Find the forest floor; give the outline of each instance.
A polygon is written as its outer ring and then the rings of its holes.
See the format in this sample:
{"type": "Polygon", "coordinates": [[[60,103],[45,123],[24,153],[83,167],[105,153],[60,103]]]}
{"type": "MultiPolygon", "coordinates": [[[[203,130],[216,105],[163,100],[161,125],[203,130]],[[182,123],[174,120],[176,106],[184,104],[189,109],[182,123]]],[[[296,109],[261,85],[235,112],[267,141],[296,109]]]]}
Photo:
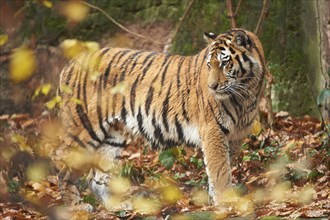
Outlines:
{"type": "Polygon", "coordinates": [[[111,182],[112,196],[109,202],[111,208],[106,209],[91,193],[84,178],[86,166],[96,162],[92,158],[98,158],[99,165],[103,166],[98,157],[76,151],[70,153],[71,169],[84,167],[84,171],[80,170],[77,184],[80,201],[66,205],[60,190],[61,182],[60,171],[50,156],[58,146],[58,140],[54,139],[59,129],[46,114],[32,119],[27,115],[0,115],[1,170],[0,175],[0,219],[8,219],[163,219],[194,219],[222,219],[226,218],[243,219],[319,218],[326,219],[330,214],[329,128],[323,127],[320,121],[309,116],[299,118],[293,117],[285,112],[280,112],[275,115],[275,120],[272,128],[262,129],[260,124],[256,124],[250,137],[245,140],[240,152],[238,162],[232,169],[234,188],[226,191],[221,205],[217,208],[208,205],[207,180],[201,151],[186,147],[179,147],[163,151],[152,150],[140,141],[132,141],[120,157],[121,165],[115,167],[118,176],[111,182]]]}

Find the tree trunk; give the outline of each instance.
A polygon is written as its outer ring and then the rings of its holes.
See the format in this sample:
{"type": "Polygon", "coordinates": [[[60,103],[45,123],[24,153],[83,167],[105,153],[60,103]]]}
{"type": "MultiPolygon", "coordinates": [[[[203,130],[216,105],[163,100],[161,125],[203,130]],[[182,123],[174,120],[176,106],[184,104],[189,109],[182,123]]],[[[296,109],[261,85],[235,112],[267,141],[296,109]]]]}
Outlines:
{"type": "MultiPolygon", "coordinates": [[[[320,88],[322,89],[326,88],[330,89],[330,12],[329,7],[330,9],[330,0],[317,0],[316,5],[318,16],[318,28],[320,32],[320,40],[319,45],[320,57],[321,73],[324,80],[320,82],[320,88]]],[[[330,98],[328,98],[321,108],[322,115],[325,120],[330,120],[330,98]]]]}

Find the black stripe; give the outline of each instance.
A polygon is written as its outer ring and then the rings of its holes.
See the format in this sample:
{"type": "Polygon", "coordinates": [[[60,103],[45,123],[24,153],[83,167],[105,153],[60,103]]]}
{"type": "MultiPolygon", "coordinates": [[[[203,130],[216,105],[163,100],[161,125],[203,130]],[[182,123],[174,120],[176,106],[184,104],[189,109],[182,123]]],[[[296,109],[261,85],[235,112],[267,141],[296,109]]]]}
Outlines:
{"type": "Polygon", "coordinates": [[[229,49],[232,55],[233,55],[237,52],[231,47],[229,47],[229,49]]]}
{"type": "Polygon", "coordinates": [[[132,54],[127,58],[126,59],[122,64],[120,68],[120,70],[122,70],[119,80],[121,83],[125,78],[127,69],[129,65],[133,60],[132,58],[133,58],[138,55],[142,53],[141,51],[138,51],[132,54]],[[124,70],[121,69],[125,68],[124,69],[124,70]]]}
{"type": "Polygon", "coordinates": [[[155,112],[153,112],[152,123],[152,124],[154,128],[154,136],[156,140],[159,140],[157,141],[161,144],[164,144],[164,139],[162,133],[163,133],[159,125],[157,124],[155,116],[155,112]]]}
{"type": "Polygon", "coordinates": [[[112,147],[122,148],[126,146],[126,141],[121,142],[117,142],[116,139],[107,139],[103,142],[106,144],[110,145],[112,147]]]}
{"type": "Polygon", "coordinates": [[[109,100],[110,96],[109,98],[110,95],[106,95],[106,110],[105,114],[106,120],[108,120],[109,114],[109,100]]]}
{"type": "Polygon", "coordinates": [[[65,113],[69,115],[70,117],[70,119],[76,127],[78,127],[78,123],[76,122],[72,113],[73,112],[69,110],[71,109],[66,109],[65,113]]]}
{"type": "Polygon", "coordinates": [[[149,89],[148,94],[146,101],[145,106],[146,115],[149,115],[149,113],[151,102],[153,97],[154,89],[152,85],[149,89]]]}
{"type": "MultiPolygon", "coordinates": [[[[100,143],[101,143],[101,141],[97,136],[93,129],[88,117],[84,111],[81,105],[77,104],[76,105],[76,111],[79,117],[82,124],[92,138],[96,141],[100,143]]],[[[77,95],[77,99],[80,99],[80,87],[81,83],[78,83],[77,95]]],[[[79,81],[81,81],[81,75],[83,74],[80,74],[79,81]]]]}
{"type": "MultiPolygon", "coordinates": [[[[206,48],[204,52],[203,60],[202,61],[199,71],[198,86],[198,90],[201,94],[202,102],[201,102],[203,106],[201,107],[204,108],[204,103],[205,103],[204,99],[204,95],[201,83],[200,84],[202,75],[202,69],[204,66],[205,61],[209,52],[209,48],[206,48]]],[[[200,53],[202,53],[201,51],[200,53]]]]}
{"type": "Polygon", "coordinates": [[[141,134],[144,134],[143,121],[141,110],[141,107],[139,107],[138,110],[137,118],[138,124],[138,128],[141,134]]]}
{"type": "Polygon", "coordinates": [[[168,133],[169,130],[169,127],[167,117],[169,105],[169,98],[171,90],[172,84],[172,82],[169,87],[164,101],[163,101],[162,118],[165,129],[168,133]]]}
{"type": "Polygon", "coordinates": [[[241,71],[243,75],[247,72],[246,71],[243,66],[241,61],[239,55],[236,55],[235,58],[239,64],[241,71]]]}
{"type": "MultiPolygon", "coordinates": [[[[150,67],[157,56],[154,56],[153,57],[148,64],[143,68],[142,72],[142,76],[140,80],[140,83],[144,78],[145,76],[150,67]]],[[[152,58],[152,55],[154,55],[157,53],[152,53],[154,54],[150,54],[148,59],[144,60],[147,61],[151,56],[152,58]]]]}
{"type": "Polygon", "coordinates": [[[82,86],[83,92],[83,98],[84,104],[86,111],[86,113],[88,113],[88,109],[87,96],[87,88],[86,90],[87,84],[87,82],[88,72],[86,71],[81,72],[85,74],[85,75],[83,83],[83,88],[82,86]]]}
{"type": "Polygon", "coordinates": [[[182,96],[182,106],[181,104],[182,108],[182,114],[186,121],[189,122],[190,120],[188,116],[188,115],[187,111],[185,107],[186,105],[185,98],[186,97],[182,96]]]}
{"type": "Polygon", "coordinates": [[[98,70],[100,66],[103,56],[111,49],[109,48],[105,48],[103,49],[102,50],[100,54],[99,54],[96,61],[97,61],[95,67],[96,70],[98,70]]]}
{"type": "Polygon", "coordinates": [[[110,61],[104,73],[104,81],[103,87],[105,90],[107,83],[107,81],[111,70],[112,62],[117,63],[121,58],[122,57],[131,50],[127,49],[125,50],[121,50],[116,53],[110,61]],[[118,57],[116,56],[119,56],[118,61],[116,61],[114,60],[118,57]]]}
{"type": "Polygon", "coordinates": [[[198,66],[198,62],[200,54],[199,52],[195,57],[195,63],[194,64],[195,66],[193,76],[194,74],[194,82],[196,86],[198,74],[198,68],[201,68],[198,66]]]}
{"type": "Polygon", "coordinates": [[[212,106],[210,102],[208,100],[208,104],[213,115],[214,119],[223,133],[226,135],[230,134],[229,133],[229,130],[220,123],[217,116],[216,115],[212,106]]]}
{"type": "Polygon", "coordinates": [[[220,102],[222,107],[226,114],[230,117],[234,124],[236,124],[236,120],[235,119],[224,103],[221,101],[220,102]]]}
{"type": "Polygon", "coordinates": [[[139,75],[135,80],[131,88],[130,93],[130,105],[133,117],[135,114],[134,109],[136,94],[136,88],[138,84],[139,80],[139,75]]]}
{"type": "Polygon", "coordinates": [[[229,96],[230,103],[231,103],[235,111],[236,115],[241,115],[243,110],[243,108],[239,103],[235,97],[236,96],[233,95],[229,96]]]}
{"type": "Polygon", "coordinates": [[[126,123],[127,109],[126,111],[125,104],[125,98],[123,98],[121,110],[121,118],[124,123],[126,123]]]}
{"type": "Polygon", "coordinates": [[[87,144],[91,146],[95,149],[99,146],[97,145],[95,145],[92,141],[88,141],[87,144]]]}
{"type": "Polygon", "coordinates": [[[169,61],[166,65],[164,70],[162,74],[161,81],[161,86],[163,87],[165,80],[165,78],[169,64],[175,61],[172,60],[174,59],[169,59],[169,61]]]}
{"type": "MultiPolygon", "coordinates": [[[[67,85],[68,86],[70,82],[72,75],[74,67],[74,63],[72,62],[71,61],[70,66],[71,67],[68,74],[66,78],[65,85],[67,85]]],[[[62,70],[66,72],[68,70],[66,69],[64,70],[62,70]]]]}
{"type": "Polygon", "coordinates": [[[175,119],[175,123],[176,129],[178,136],[178,141],[181,142],[182,142],[184,137],[183,135],[183,131],[182,126],[178,120],[178,116],[176,114],[175,119]]]}
{"type": "Polygon", "coordinates": [[[146,64],[148,60],[156,54],[158,53],[156,52],[152,52],[148,54],[142,62],[142,67],[146,64]]]}
{"type": "Polygon", "coordinates": [[[182,95],[180,93],[180,84],[181,86],[180,77],[180,73],[183,61],[184,61],[185,57],[181,57],[179,62],[178,64],[177,79],[177,90],[178,90],[177,94],[178,96],[182,95]]]}
{"type": "Polygon", "coordinates": [[[84,148],[86,148],[87,147],[80,138],[75,135],[71,134],[73,133],[68,132],[67,135],[74,141],[79,145],[84,148]]]}
{"type": "Polygon", "coordinates": [[[85,69],[83,68],[89,65],[85,65],[86,59],[89,64],[90,62],[91,57],[96,53],[94,52],[95,53],[91,53],[85,56],[81,64],[82,72],[80,73],[85,74],[85,75],[83,83],[83,98],[85,109],[86,109],[86,113],[88,113],[88,109],[87,96],[87,88],[86,90],[87,85],[87,81],[89,73],[89,69],[85,69]],[[87,58],[88,57],[88,60],[87,58]]]}
{"type": "MultiPolygon", "coordinates": [[[[164,67],[167,62],[170,55],[168,53],[167,55],[166,53],[165,58],[163,62],[160,66],[161,68],[160,69],[153,79],[151,83],[152,84],[156,81],[160,73],[160,71],[161,73],[164,67]]],[[[160,92],[161,94],[161,91],[160,92]]]]}
{"type": "Polygon", "coordinates": [[[105,138],[107,137],[107,133],[108,133],[104,127],[103,124],[103,120],[104,120],[102,116],[102,105],[101,107],[102,103],[101,101],[102,93],[102,78],[103,78],[101,74],[99,81],[99,84],[97,94],[97,107],[96,107],[99,125],[100,128],[104,135],[104,139],[105,138]]]}
{"type": "Polygon", "coordinates": [[[88,117],[84,111],[83,110],[82,106],[77,104],[76,106],[76,110],[82,123],[84,127],[88,132],[91,137],[96,141],[100,143],[101,143],[101,141],[97,136],[93,129],[90,121],[88,117]]]}
{"type": "Polygon", "coordinates": [[[130,70],[127,75],[130,75],[134,69],[138,62],[137,63],[138,60],[143,54],[141,51],[139,55],[135,57],[134,62],[132,65],[131,69],[130,70]]]}
{"type": "Polygon", "coordinates": [[[246,61],[244,62],[250,61],[250,60],[244,51],[242,54],[243,61],[246,61]]]}

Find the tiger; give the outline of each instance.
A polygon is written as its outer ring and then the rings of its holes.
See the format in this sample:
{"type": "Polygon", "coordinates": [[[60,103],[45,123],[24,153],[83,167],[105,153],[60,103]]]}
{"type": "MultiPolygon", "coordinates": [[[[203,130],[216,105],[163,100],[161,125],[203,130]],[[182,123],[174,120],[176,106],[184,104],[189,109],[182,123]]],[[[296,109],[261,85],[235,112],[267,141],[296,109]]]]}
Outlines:
{"type": "MultiPolygon", "coordinates": [[[[220,204],[224,192],[232,186],[231,161],[242,141],[248,134],[258,114],[258,103],[262,94],[263,83],[266,67],[263,48],[257,36],[253,33],[244,29],[231,29],[220,34],[204,33],[204,37],[207,41],[207,46],[197,54],[189,56],[173,55],[166,53],[151,52],[121,48],[104,48],[92,53],[86,54],[72,60],[64,67],[60,75],[59,92],[62,102],[60,113],[61,119],[65,125],[65,135],[62,139],[66,146],[78,146],[88,149],[91,153],[100,152],[107,157],[109,162],[116,162],[127,145],[127,141],[121,131],[115,128],[115,124],[119,122],[131,133],[142,135],[153,146],[164,148],[183,145],[199,148],[203,151],[203,159],[208,179],[208,190],[211,203],[216,206],[220,204]],[[97,75],[93,80],[89,79],[92,73],[97,75]],[[71,88],[72,92],[64,92],[67,87],[71,88]]],[[[104,202],[110,197],[108,186],[111,181],[110,174],[104,171],[96,170],[90,184],[92,191],[104,202]]]]}

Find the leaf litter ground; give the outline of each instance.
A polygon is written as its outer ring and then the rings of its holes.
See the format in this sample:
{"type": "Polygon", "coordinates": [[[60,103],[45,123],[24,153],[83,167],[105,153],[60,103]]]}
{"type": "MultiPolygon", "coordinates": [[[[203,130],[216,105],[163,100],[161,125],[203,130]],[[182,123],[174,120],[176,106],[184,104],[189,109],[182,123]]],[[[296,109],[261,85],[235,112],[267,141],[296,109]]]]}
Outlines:
{"type": "MultiPolygon", "coordinates": [[[[225,192],[221,206],[217,208],[208,205],[207,186],[207,179],[201,151],[186,147],[173,148],[163,151],[153,150],[138,139],[131,142],[122,154],[120,166],[115,167],[117,175],[111,183],[112,196],[109,202],[111,208],[106,209],[90,192],[87,182],[79,176],[87,175],[86,169],[77,173],[76,191],[78,199],[65,206],[64,198],[60,191],[63,181],[59,177],[60,167],[53,163],[55,149],[59,144],[54,134],[60,133],[60,128],[53,123],[47,115],[31,118],[27,115],[0,115],[1,136],[0,215],[1,219],[47,219],[47,216],[53,218],[82,219],[164,219],[169,216],[173,219],[218,219],[243,217],[265,219],[277,216],[291,219],[300,218],[325,218],[330,215],[329,124],[324,128],[318,120],[309,116],[299,118],[293,117],[285,112],[280,112],[275,115],[274,127],[266,129],[257,126],[252,135],[244,141],[236,164],[232,169],[234,188],[225,192]]],[[[74,154],[71,159],[76,165],[83,166],[86,158],[74,154]]],[[[100,167],[105,166],[99,159],[100,167]]],[[[60,149],[58,154],[65,154],[60,149]]]]}

